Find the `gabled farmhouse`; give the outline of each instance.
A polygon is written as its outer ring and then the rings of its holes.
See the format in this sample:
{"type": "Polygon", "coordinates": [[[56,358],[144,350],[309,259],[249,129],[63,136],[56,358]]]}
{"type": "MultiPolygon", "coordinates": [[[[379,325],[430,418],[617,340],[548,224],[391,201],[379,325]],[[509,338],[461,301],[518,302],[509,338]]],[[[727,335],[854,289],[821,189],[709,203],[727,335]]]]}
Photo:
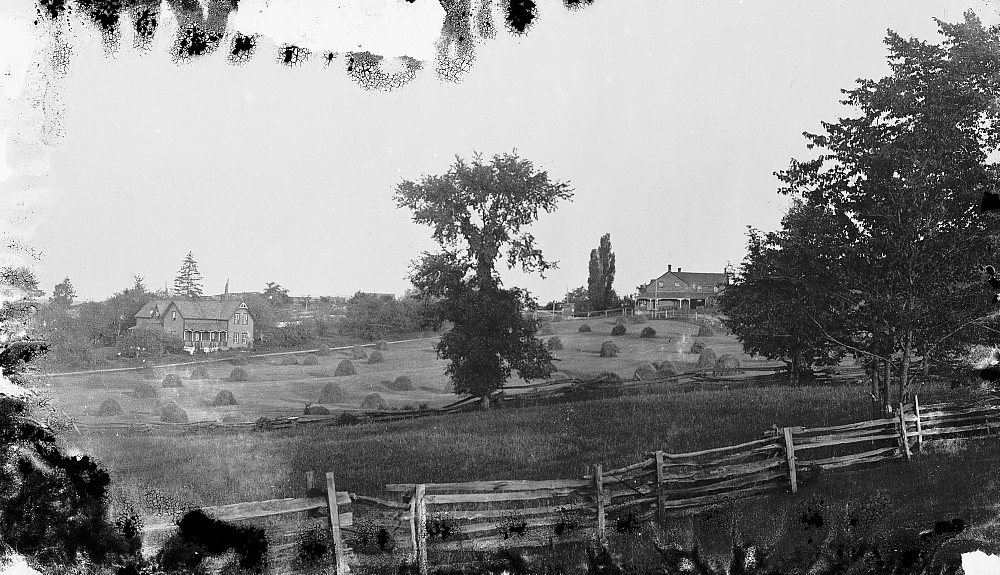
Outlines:
{"type": "Polygon", "coordinates": [[[248,349],[252,347],[254,339],[254,314],[242,298],[221,296],[213,299],[190,300],[178,298],[166,300],[154,300],[145,305],[135,316],[137,328],[153,325],[161,327],[168,333],[175,334],[183,339],[185,351],[194,352],[197,348],[206,351],[214,351],[232,349],[248,349]]]}
{"type": "Polygon", "coordinates": [[[649,282],[636,298],[636,310],[678,309],[687,310],[714,304],[715,297],[729,284],[729,275],[725,273],[682,272],[681,268],[674,272],[669,264],[667,272],[649,282]]]}

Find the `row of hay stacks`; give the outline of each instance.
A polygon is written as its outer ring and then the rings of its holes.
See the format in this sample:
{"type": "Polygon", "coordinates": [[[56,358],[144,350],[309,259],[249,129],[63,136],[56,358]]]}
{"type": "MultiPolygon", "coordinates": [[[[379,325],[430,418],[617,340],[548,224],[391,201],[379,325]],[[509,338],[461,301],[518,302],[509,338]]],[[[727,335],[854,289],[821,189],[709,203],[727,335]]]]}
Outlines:
{"type": "MultiPolygon", "coordinates": [[[[160,417],[161,421],[169,423],[188,423],[188,412],[171,399],[157,401],[157,407],[154,414],[160,417]]],[[[124,410],[118,401],[113,398],[108,398],[101,403],[94,415],[101,417],[124,416],[124,410]]],[[[238,405],[232,392],[228,390],[220,390],[209,404],[212,407],[238,405]]],[[[140,383],[137,387],[135,393],[136,397],[151,398],[156,398],[156,389],[146,384],[140,383]],[[148,395],[151,390],[152,395],[148,395]]]]}
{"type": "MultiPolygon", "coordinates": [[[[329,410],[322,405],[344,404],[346,400],[346,395],[340,386],[335,383],[328,383],[323,387],[315,404],[307,404],[305,414],[310,415],[328,414],[329,410]]],[[[383,381],[382,383],[387,389],[398,392],[407,392],[415,390],[410,377],[402,375],[391,381],[383,381]]],[[[360,405],[360,409],[385,409],[389,406],[381,393],[374,392],[367,395],[360,405]]]]}

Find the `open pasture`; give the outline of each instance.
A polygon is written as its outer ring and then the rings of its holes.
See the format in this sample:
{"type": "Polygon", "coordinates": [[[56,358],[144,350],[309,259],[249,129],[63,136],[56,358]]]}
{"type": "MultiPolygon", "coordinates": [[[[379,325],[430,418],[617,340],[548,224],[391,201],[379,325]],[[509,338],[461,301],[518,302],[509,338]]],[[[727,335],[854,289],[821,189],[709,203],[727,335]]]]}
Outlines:
{"type": "MultiPolygon", "coordinates": [[[[444,372],[446,361],[436,358],[434,339],[389,344],[383,353],[384,361],[370,364],[366,359],[351,360],[357,375],[335,375],[337,365],[351,357],[351,350],[333,350],[329,356],[316,356],[317,365],[305,365],[306,353],[252,357],[244,367],[249,375],[248,381],[228,381],[234,365],[227,361],[198,364],[206,373],[203,378],[191,378],[196,365],[157,368],[148,380],[138,371],[52,376],[45,380],[55,408],[76,420],[86,422],[129,422],[158,420],[160,407],[167,401],[173,401],[186,411],[189,421],[253,421],[261,417],[285,417],[302,415],[306,403],[317,403],[324,386],[333,382],[343,391],[342,401],[323,405],[333,412],[359,410],[366,395],[377,392],[382,395],[389,408],[415,407],[422,404],[437,408],[455,400],[444,372]],[[96,416],[96,409],[108,398],[114,398],[123,408],[122,415],[96,416]],[[221,390],[231,391],[237,405],[211,406],[213,400],[221,390]],[[412,379],[412,391],[393,390],[386,385],[400,376],[412,379]],[[136,397],[135,388],[143,382],[155,388],[156,397],[136,397]],[[181,380],[182,387],[163,387],[163,380],[172,374],[181,380]],[[297,364],[282,365],[286,357],[296,357],[297,364]],[[101,379],[97,387],[90,380],[95,377],[101,379]]],[[[631,379],[637,367],[647,362],[671,360],[682,370],[693,370],[699,355],[690,353],[691,345],[698,340],[718,353],[739,355],[744,365],[771,365],[745,356],[734,338],[721,334],[698,338],[698,325],[674,320],[655,320],[639,325],[627,325],[626,335],[611,336],[614,320],[586,321],[593,331],[579,333],[580,321],[553,322],[550,329],[563,341],[563,350],[554,351],[556,369],[568,376],[585,378],[606,372],[614,372],[624,379],[631,379]],[[616,358],[602,358],[599,354],[601,343],[614,340],[621,350],[616,358]],[[648,325],[657,330],[657,338],[639,338],[639,332],[648,325]]],[[[545,341],[552,336],[538,336],[545,341]]]]}

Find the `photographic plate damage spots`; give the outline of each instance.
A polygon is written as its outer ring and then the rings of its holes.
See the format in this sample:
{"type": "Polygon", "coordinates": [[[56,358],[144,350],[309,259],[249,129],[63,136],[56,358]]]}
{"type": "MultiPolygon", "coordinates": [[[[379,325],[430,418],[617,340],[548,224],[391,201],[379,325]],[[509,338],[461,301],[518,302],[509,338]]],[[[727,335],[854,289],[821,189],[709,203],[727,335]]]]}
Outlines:
{"type": "MultiPolygon", "coordinates": [[[[399,88],[415,79],[417,72],[422,69],[422,64],[415,59],[406,56],[389,60],[369,52],[354,52],[346,54],[346,68],[349,76],[364,89],[390,91],[399,88]]],[[[331,53],[324,57],[329,64],[337,55],[331,53]]]]}
{"type": "Polygon", "coordinates": [[[298,46],[286,44],[278,50],[277,59],[279,63],[289,67],[299,66],[305,62],[311,54],[309,50],[298,46]]]}
{"type": "Polygon", "coordinates": [[[256,51],[257,45],[257,35],[247,35],[237,32],[232,39],[228,56],[228,59],[231,64],[240,65],[247,63],[252,57],[256,51]]]}

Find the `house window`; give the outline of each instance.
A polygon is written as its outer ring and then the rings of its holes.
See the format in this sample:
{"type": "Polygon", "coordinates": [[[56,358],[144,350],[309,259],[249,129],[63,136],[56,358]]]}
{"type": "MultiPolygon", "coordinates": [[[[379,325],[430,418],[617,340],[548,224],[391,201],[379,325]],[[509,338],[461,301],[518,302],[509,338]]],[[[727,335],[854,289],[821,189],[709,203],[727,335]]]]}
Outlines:
{"type": "Polygon", "coordinates": [[[249,339],[249,333],[245,332],[243,334],[243,341],[244,343],[248,343],[249,339]]]}
{"type": "Polygon", "coordinates": [[[248,314],[243,314],[243,323],[244,325],[248,325],[248,314]]]}
{"type": "Polygon", "coordinates": [[[175,311],[173,312],[172,313],[172,321],[176,321],[176,311],[175,311]]]}
{"type": "Polygon", "coordinates": [[[664,286],[664,282],[663,281],[659,281],[658,283],[658,287],[661,288],[665,287],[664,286]]]}
{"type": "Polygon", "coordinates": [[[680,287],[680,283],[679,282],[675,282],[674,287],[680,287]]]}

